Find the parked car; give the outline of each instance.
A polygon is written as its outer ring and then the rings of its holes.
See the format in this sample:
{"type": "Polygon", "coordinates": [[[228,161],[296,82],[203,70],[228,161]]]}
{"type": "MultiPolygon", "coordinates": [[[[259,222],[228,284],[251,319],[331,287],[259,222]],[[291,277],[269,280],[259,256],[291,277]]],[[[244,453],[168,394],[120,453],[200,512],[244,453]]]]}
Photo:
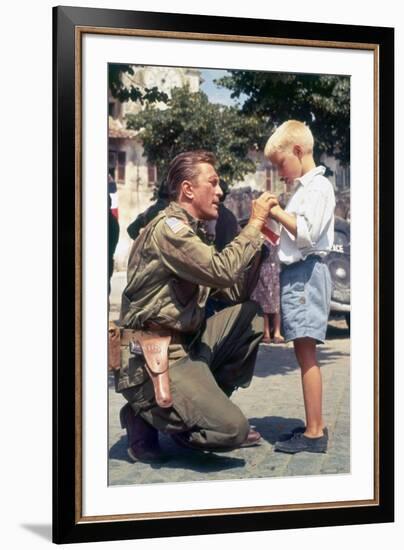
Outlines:
{"type": "Polygon", "coordinates": [[[350,312],[351,308],[350,303],[350,223],[344,219],[336,216],[335,218],[334,237],[334,242],[332,250],[326,258],[326,262],[330,271],[332,282],[331,313],[341,313],[345,316],[348,326],[350,326],[350,312]]]}

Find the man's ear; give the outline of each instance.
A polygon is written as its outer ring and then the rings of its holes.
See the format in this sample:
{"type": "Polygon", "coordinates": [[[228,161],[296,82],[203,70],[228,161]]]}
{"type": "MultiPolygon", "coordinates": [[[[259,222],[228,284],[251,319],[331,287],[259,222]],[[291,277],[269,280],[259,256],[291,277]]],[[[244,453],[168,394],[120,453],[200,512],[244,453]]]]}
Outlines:
{"type": "Polygon", "coordinates": [[[295,144],[293,147],[293,154],[297,156],[300,160],[302,158],[304,154],[303,147],[300,145],[299,144],[295,144]]]}
{"type": "Polygon", "coordinates": [[[194,197],[193,185],[190,181],[186,180],[184,180],[181,184],[181,191],[184,197],[185,197],[191,201],[194,197]]]}

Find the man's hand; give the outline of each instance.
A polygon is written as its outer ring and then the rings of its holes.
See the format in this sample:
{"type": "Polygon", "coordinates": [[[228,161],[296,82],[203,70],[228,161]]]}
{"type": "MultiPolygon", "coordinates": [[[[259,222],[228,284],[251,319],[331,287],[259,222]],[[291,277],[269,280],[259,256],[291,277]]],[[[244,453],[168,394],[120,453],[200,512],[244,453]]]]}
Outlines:
{"type": "Polygon", "coordinates": [[[250,217],[249,224],[253,225],[261,230],[269,215],[271,209],[279,204],[276,196],[268,192],[264,192],[258,199],[252,201],[252,209],[250,217]]]}

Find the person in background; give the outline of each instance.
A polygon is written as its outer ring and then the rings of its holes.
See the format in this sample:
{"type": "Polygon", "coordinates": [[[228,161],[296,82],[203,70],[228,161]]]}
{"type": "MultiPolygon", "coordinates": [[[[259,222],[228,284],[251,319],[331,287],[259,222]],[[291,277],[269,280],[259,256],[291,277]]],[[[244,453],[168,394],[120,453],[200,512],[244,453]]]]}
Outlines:
{"type": "Polygon", "coordinates": [[[215,229],[215,236],[214,241],[216,249],[220,252],[240,233],[240,227],[235,216],[231,210],[225,206],[224,201],[229,192],[229,185],[222,179],[220,179],[220,187],[223,193],[222,197],[220,198],[218,220],[217,218],[215,229]]]}
{"type": "MultiPolygon", "coordinates": [[[[209,242],[213,243],[217,251],[221,252],[239,233],[241,229],[237,221],[236,217],[230,209],[225,206],[224,201],[229,192],[228,184],[222,179],[220,179],[220,187],[223,194],[220,198],[218,217],[217,219],[204,222],[204,227],[207,234],[207,238],[209,242]]],[[[209,297],[206,306],[206,314],[207,318],[228,306],[226,302],[213,296],[209,297]]]]}
{"type": "Polygon", "coordinates": [[[116,183],[113,177],[113,171],[111,168],[108,175],[108,295],[110,294],[111,288],[111,282],[114,266],[114,255],[119,238],[118,204],[117,189],[116,183]]]}
{"type": "Polygon", "coordinates": [[[271,332],[272,334],[272,343],[277,344],[285,343],[281,333],[280,302],[280,284],[279,279],[280,265],[278,255],[278,246],[269,243],[267,240],[265,244],[266,249],[266,253],[260,268],[260,275],[256,286],[250,298],[259,303],[264,313],[264,335],[261,343],[269,344],[271,341],[271,332]]]}
{"type": "Polygon", "coordinates": [[[144,228],[150,221],[154,219],[161,210],[165,209],[169,202],[169,200],[166,183],[164,180],[160,185],[158,189],[157,196],[157,201],[153,204],[145,211],[139,214],[133,222],[128,226],[127,231],[130,237],[134,240],[139,236],[140,230],[144,228]]]}

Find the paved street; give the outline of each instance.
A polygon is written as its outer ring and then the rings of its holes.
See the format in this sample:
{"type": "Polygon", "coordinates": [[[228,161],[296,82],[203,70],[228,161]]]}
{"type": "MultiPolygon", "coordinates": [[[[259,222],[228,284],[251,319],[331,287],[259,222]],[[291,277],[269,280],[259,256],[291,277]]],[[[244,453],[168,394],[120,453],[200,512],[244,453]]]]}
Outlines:
{"type": "MultiPolygon", "coordinates": [[[[131,463],[126,452],[127,441],[126,432],[119,426],[119,410],[125,401],[121,395],[115,393],[111,377],[109,392],[109,438],[110,446],[109,483],[113,485],[210,480],[221,480],[304,475],[348,473],[350,469],[350,347],[349,332],[343,319],[330,321],[327,342],[319,348],[319,356],[322,369],[324,388],[324,414],[330,437],[328,452],[324,454],[303,453],[292,455],[274,452],[273,446],[280,434],[304,423],[304,410],[301,390],[300,371],[295,359],[292,345],[260,345],[254,377],[249,388],[239,390],[231,397],[245,414],[251,423],[262,434],[262,443],[258,446],[225,453],[202,453],[178,447],[169,436],[162,435],[160,439],[162,448],[168,454],[168,461],[158,465],[131,463]]],[[[111,299],[111,317],[116,318],[118,310],[118,298],[123,281],[123,274],[118,273],[113,280],[111,299]]]]}

